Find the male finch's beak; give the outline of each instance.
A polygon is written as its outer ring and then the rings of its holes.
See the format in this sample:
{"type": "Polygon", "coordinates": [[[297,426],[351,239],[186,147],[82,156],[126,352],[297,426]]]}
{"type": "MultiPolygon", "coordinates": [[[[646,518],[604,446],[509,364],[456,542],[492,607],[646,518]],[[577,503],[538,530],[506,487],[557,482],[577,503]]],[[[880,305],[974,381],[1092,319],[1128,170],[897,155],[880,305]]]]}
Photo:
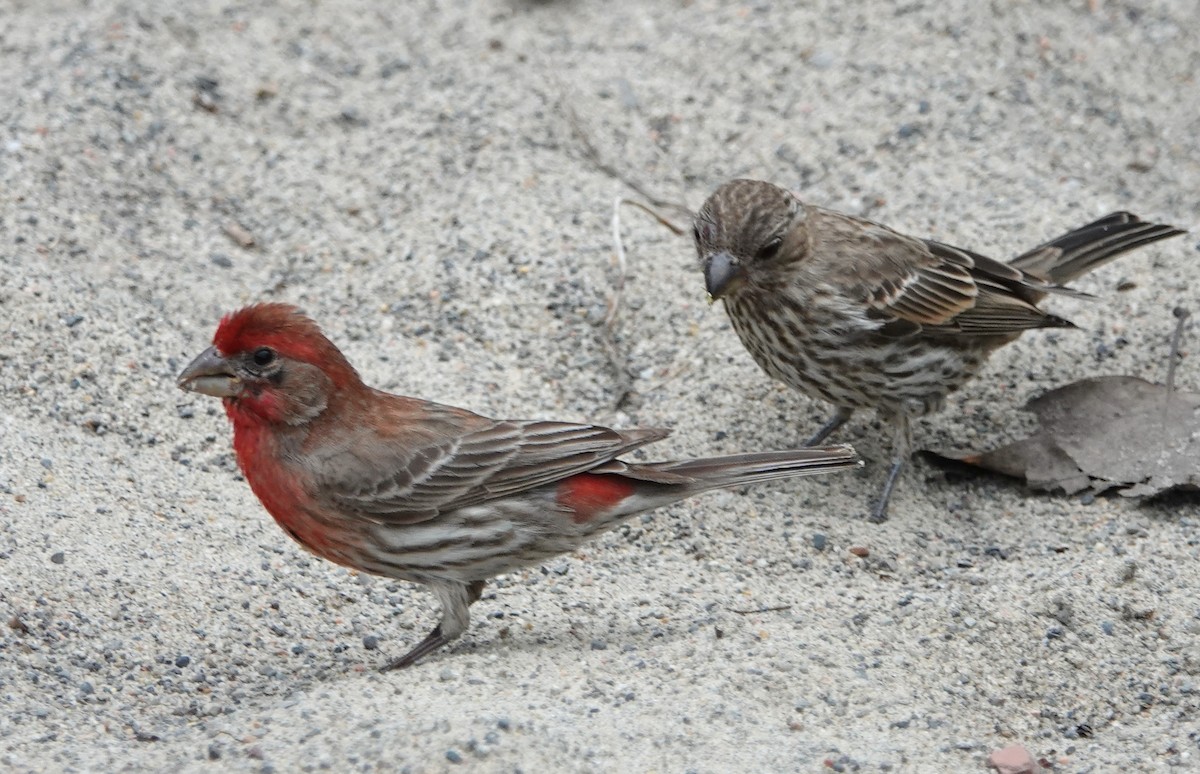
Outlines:
{"type": "Polygon", "coordinates": [[[214,346],[210,346],[192,361],[177,379],[177,386],[182,389],[217,397],[233,397],[239,392],[240,381],[227,362],[214,346]]]}
{"type": "Polygon", "coordinates": [[[710,300],[714,301],[721,298],[744,279],[744,269],[734,256],[726,251],[721,251],[708,257],[704,266],[705,281],[710,300]]]}

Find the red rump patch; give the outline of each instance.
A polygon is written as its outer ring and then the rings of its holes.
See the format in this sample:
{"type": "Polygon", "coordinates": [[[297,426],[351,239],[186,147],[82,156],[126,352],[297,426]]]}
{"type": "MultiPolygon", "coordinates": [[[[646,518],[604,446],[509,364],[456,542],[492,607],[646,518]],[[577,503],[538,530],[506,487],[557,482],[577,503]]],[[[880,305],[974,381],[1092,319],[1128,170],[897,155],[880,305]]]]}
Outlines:
{"type": "Polygon", "coordinates": [[[611,508],[634,493],[635,486],[628,478],[614,474],[579,474],[563,481],[558,488],[556,500],[559,504],[574,511],[573,522],[582,523],[590,520],[600,512],[611,508]]]}

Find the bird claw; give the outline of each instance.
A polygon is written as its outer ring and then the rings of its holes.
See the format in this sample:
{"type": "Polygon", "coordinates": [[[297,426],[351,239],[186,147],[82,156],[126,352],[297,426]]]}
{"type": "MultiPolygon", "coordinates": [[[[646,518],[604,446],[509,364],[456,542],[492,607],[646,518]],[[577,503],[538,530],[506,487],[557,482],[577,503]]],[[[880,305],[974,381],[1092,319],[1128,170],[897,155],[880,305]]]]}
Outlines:
{"type": "Polygon", "coordinates": [[[880,524],[887,521],[890,498],[900,473],[905,464],[905,457],[898,457],[893,461],[879,499],[873,509],[868,519],[872,523],[880,524]]]}
{"type": "Polygon", "coordinates": [[[815,434],[802,445],[807,448],[818,446],[848,421],[854,412],[852,408],[839,407],[833,416],[822,425],[815,434]]]}
{"type": "Polygon", "coordinates": [[[380,668],[381,673],[408,668],[427,655],[449,643],[454,638],[446,637],[442,632],[442,628],[440,624],[424,639],[407,653],[389,662],[380,668]]]}

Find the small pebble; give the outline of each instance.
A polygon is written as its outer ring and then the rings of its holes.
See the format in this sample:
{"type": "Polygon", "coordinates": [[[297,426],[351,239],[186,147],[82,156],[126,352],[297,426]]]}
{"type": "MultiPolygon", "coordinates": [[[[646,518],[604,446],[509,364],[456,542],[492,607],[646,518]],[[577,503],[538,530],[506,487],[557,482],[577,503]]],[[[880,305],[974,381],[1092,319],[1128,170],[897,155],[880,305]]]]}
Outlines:
{"type": "Polygon", "coordinates": [[[862,558],[865,558],[869,556],[870,552],[868,548],[864,546],[853,546],[848,549],[852,555],[862,558]]]}
{"type": "Polygon", "coordinates": [[[190,665],[190,657],[186,655],[179,655],[175,660],[175,666],[180,668],[184,668],[190,665]]]}
{"type": "Polygon", "coordinates": [[[821,70],[828,69],[835,64],[836,58],[830,51],[820,50],[813,53],[808,59],[808,64],[817,69],[821,70]]]}
{"type": "Polygon", "coordinates": [[[608,646],[605,640],[596,639],[591,642],[591,649],[599,651],[600,650],[606,650],[608,646]]]}
{"type": "Polygon", "coordinates": [[[457,764],[463,761],[462,755],[458,751],[451,749],[446,751],[445,756],[449,762],[457,764]]]}
{"type": "Polygon", "coordinates": [[[63,551],[59,551],[52,554],[50,558],[50,562],[62,565],[65,561],[65,554],[63,551]]]}
{"type": "Polygon", "coordinates": [[[373,634],[364,636],[362,641],[363,647],[367,650],[375,650],[379,647],[380,638],[376,635],[373,634]]]}
{"type": "Polygon", "coordinates": [[[989,755],[987,762],[988,767],[995,770],[1000,774],[1036,774],[1039,770],[1039,766],[1027,749],[1019,745],[1014,745],[994,751],[989,755]]]}
{"type": "Polygon", "coordinates": [[[410,69],[411,65],[407,60],[401,59],[394,59],[383,65],[380,69],[380,77],[384,79],[389,78],[397,73],[410,69]]]}
{"type": "Polygon", "coordinates": [[[638,109],[640,103],[631,83],[626,78],[617,78],[615,82],[617,90],[618,97],[623,107],[628,110],[634,110],[638,109]]]}
{"type": "Polygon", "coordinates": [[[812,536],[812,542],[813,548],[817,551],[824,551],[827,546],[827,538],[825,534],[821,533],[814,533],[812,536]]]}
{"type": "Polygon", "coordinates": [[[339,112],[338,120],[345,125],[354,126],[365,126],[368,122],[358,109],[353,107],[346,107],[339,112]]]}

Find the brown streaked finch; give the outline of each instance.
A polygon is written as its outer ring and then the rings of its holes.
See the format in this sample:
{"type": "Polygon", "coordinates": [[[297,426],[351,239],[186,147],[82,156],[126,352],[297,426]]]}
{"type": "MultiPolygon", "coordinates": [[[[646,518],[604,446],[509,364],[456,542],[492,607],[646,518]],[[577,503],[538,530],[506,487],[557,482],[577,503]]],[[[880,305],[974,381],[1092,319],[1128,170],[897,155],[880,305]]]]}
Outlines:
{"type": "Polygon", "coordinates": [[[404,668],[460,636],[468,626],[469,606],[478,600],[487,579],[565,553],[636,514],[714,489],[851,468],[860,464],[852,448],[841,446],[642,464],[619,457],[669,434],[661,429],[618,430],[568,422],[494,420],[463,409],[383,392],[365,385],[354,368],[314,322],[290,305],[267,303],[247,307],[223,318],[212,342],[178,377],[180,388],[221,398],[233,428],[233,445],[239,465],[253,492],[286,533],[315,555],[364,572],[429,585],[441,603],[441,621],[424,640],[384,669],[404,668]]]}
{"type": "Polygon", "coordinates": [[[736,179],[717,188],[694,217],[694,238],[710,298],[723,300],[734,330],[759,366],[771,376],[808,395],[835,405],[836,414],[808,441],[815,446],[844,424],[856,409],[876,409],[892,430],[892,463],[871,519],[883,521],[895,482],[912,450],[912,420],[941,409],[946,397],[979,372],[990,353],[1030,329],[1074,327],[1070,322],[1037,307],[1046,294],[1085,295],[1062,285],[1135,248],[1185,232],[1170,226],[1145,222],[1129,212],[1115,212],[1027,251],[1007,264],[936,241],[907,236],[873,222],[804,203],[787,190],[766,182],[736,179]]]}

